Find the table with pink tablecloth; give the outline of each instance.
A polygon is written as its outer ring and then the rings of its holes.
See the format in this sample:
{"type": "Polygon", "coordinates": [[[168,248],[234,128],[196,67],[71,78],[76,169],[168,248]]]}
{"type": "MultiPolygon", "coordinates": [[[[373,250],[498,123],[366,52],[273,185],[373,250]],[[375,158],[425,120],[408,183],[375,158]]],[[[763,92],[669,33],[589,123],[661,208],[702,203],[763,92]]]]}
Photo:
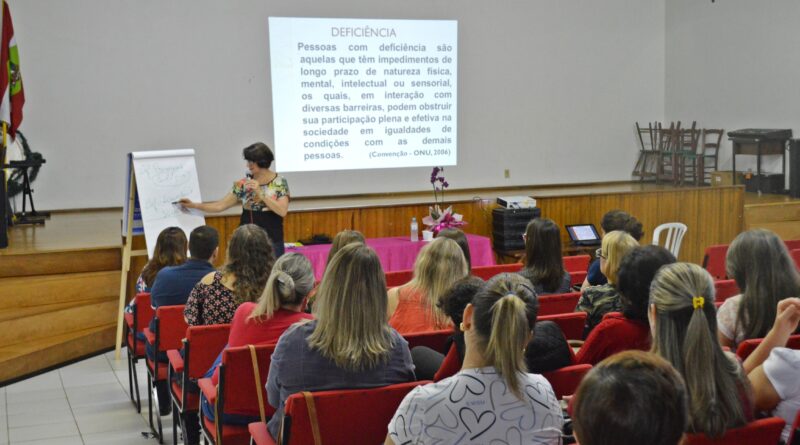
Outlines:
{"type": "MultiPolygon", "coordinates": [[[[427,242],[421,241],[413,242],[407,237],[391,237],[387,238],[374,238],[366,240],[367,245],[374,249],[378,255],[385,272],[405,270],[412,269],[418,253],[427,242]]],[[[495,265],[495,258],[490,239],[483,236],[467,234],[467,238],[469,243],[472,267],[495,265]]],[[[311,261],[317,281],[322,278],[325,268],[328,254],[331,244],[323,244],[289,248],[285,252],[298,252],[304,255],[311,261]]]]}

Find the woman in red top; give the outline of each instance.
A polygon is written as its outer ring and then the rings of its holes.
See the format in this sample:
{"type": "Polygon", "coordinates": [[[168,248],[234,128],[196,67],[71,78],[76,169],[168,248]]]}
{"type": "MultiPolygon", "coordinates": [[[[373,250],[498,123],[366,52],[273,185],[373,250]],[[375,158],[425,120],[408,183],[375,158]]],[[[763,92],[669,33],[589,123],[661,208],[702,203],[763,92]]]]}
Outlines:
{"type": "MultiPolygon", "coordinates": [[[[276,343],[285,330],[295,323],[313,318],[313,316],[302,311],[304,301],[314,285],[314,277],[311,262],[300,253],[287,253],[280,257],[275,263],[265,288],[258,302],[245,302],[238,307],[233,318],[227,347],[237,347],[251,344],[255,345],[276,343]]],[[[222,353],[212,367],[213,371],[212,381],[216,384],[218,377],[218,368],[222,353]]]]}
{"type": "Polygon", "coordinates": [[[591,332],[577,354],[575,360],[577,364],[590,364],[595,365],[607,357],[625,350],[649,350],[651,343],[650,328],[647,315],[651,280],[662,266],[676,262],[676,258],[664,248],[653,245],[635,248],[622,259],[617,276],[618,286],[623,313],[609,313],[603,319],[591,332]]]}
{"type": "Polygon", "coordinates": [[[388,290],[388,306],[389,324],[401,334],[430,331],[452,327],[450,320],[438,305],[439,302],[454,282],[468,275],[469,271],[462,250],[456,242],[447,238],[437,238],[422,248],[415,262],[413,278],[409,283],[388,290]]]}

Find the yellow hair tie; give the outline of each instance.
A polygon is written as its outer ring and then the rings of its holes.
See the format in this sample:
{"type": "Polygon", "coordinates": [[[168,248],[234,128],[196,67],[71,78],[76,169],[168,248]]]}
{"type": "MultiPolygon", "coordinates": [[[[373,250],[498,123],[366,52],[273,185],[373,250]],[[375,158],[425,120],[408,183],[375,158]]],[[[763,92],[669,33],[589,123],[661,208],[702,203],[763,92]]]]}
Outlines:
{"type": "Polygon", "coordinates": [[[692,301],[694,309],[703,309],[705,300],[702,296],[692,297],[692,301]]]}

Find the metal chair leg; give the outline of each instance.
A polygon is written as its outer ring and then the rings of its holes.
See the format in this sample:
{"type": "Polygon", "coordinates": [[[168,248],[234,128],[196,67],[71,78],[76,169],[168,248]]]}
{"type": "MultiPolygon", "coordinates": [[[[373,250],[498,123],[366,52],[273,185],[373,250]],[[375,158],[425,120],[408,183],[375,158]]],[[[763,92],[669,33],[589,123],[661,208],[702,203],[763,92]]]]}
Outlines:
{"type": "Polygon", "coordinates": [[[136,401],[135,402],[137,413],[141,413],[141,400],[139,387],[138,380],[138,375],[136,367],[137,361],[133,360],[131,365],[132,367],[132,371],[136,401]]]}
{"type": "Polygon", "coordinates": [[[173,401],[172,406],[172,418],[173,440],[173,445],[178,445],[178,426],[179,420],[177,403],[176,405],[173,401]]]}

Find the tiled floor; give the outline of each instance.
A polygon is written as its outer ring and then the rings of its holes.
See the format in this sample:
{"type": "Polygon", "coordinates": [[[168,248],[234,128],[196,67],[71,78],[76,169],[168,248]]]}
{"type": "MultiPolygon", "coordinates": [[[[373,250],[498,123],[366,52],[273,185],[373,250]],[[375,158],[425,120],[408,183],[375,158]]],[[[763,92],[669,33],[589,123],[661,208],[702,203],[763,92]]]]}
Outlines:
{"type": "MultiPolygon", "coordinates": [[[[119,361],[115,360],[113,351],[0,389],[0,445],[21,444],[92,445],[96,444],[119,445],[136,445],[157,444],[155,439],[145,437],[142,433],[148,431],[147,410],[146,373],[143,362],[139,362],[138,369],[140,392],[143,404],[141,415],[137,413],[127,394],[128,382],[127,362],[124,349],[119,361]]],[[[171,416],[162,418],[166,443],[172,443],[171,416]]]]}

